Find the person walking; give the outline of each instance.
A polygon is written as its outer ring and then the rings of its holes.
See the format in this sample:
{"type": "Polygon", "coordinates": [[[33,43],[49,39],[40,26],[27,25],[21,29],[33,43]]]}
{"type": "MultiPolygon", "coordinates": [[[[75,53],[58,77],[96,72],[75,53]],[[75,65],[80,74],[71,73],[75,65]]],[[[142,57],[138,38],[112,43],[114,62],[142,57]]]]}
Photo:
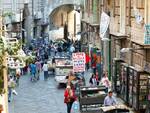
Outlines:
{"type": "Polygon", "coordinates": [[[41,67],[41,63],[38,59],[35,64],[36,64],[37,70],[37,77],[36,77],[38,81],[40,78],[41,67]]]}
{"type": "Polygon", "coordinates": [[[16,70],[16,85],[19,86],[19,81],[21,74],[21,69],[18,67],[16,70]]]}
{"type": "Polygon", "coordinates": [[[92,86],[97,86],[97,82],[95,74],[93,73],[89,81],[89,82],[91,85],[92,86]]]}
{"type": "Polygon", "coordinates": [[[96,70],[96,76],[95,74],[97,85],[98,87],[100,79],[99,78],[98,70],[96,70]]]}
{"type": "Polygon", "coordinates": [[[55,57],[53,57],[52,60],[53,72],[54,75],[55,73],[55,68],[56,64],[55,57]]]}
{"type": "Polygon", "coordinates": [[[15,83],[14,79],[12,75],[9,75],[8,78],[8,102],[12,101],[11,100],[12,94],[15,87],[15,83]]]}
{"type": "Polygon", "coordinates": [[[106,92],[107,94],[109,87],[110,89],[110,80],[109,82],[107,71],[106,71],[101,80],[100,83],[106,87],[106,92]]]}
{"type": "Polygon", "coordinates": [[[97,59],[96,55],[93,55],[93,59],[92,57],[91,62],[92,63],[91,66],[92,64],[93,73],[96,74],[96,63],[97,59]]]}
{"type": "Polygon", "coordinates": [[[42,70],[43,68],[44,74],[44,80],[46,81],[48,78],[48,65],[46,61],[43,65],[42,70]]]}
{"type": "Polygon", "coordinates": [[[34,62],[30,64],[30,68],[31,76],[31,81],[34,81],[36,77],[36,66],[34,62]]]}
{"type": "Polygon", "coordinates": [[[111,91],[109,91],[107,96],[105,97],[104,102],[104,106],[112,106],[117,104],[115,97],[113,97],[113,92],[111,91]]]}
{"type": "Polygon", "coordinates": [[[89,63],[91,59],[89,55],[86,53],[86,68],[87,72],[89,68],[89,63]]]}
{"type": "Polygon", "coordinates": [[[71,110],[73,102],[76,100],[75,93],[73,89],[72,89],[70,85],[67,85],[67,86],[64,93],[64,103],[66,103],[67,107],[67,113],[71,113],[71,110]]]}

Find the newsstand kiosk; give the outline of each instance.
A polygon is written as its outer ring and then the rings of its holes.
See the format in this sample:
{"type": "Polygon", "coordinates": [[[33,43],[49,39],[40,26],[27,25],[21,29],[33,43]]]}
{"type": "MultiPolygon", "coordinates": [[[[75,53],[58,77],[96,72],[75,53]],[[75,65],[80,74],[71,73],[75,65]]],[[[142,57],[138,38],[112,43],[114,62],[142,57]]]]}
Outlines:
{"type": "Polygon", "coordinates": [[[137,69],[134,67],[130,66],[129,69],[130,74],[129,75],[129,97],[131,100],[129,101],[129,105],[133,105],[131,106],[137,111],[141,111],[141,113],[144,113],[148,102],[148,98],[147,100],[148,94],[147,90],[148,88],[148,78],[149,74],[146,72],[142,70],[138,69],[137,69]]]}

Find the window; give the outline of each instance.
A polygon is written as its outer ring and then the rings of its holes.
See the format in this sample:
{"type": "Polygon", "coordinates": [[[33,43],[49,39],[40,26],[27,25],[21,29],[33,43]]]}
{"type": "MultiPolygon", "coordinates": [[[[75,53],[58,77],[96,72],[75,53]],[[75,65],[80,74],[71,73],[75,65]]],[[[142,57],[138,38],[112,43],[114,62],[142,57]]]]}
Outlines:
{"type": "Polygon", "coordinates": [[[121,33],[125,34],[126,20],[126,12],[125,14],[126,10],[126,0],[120,0],[120,33],[121,33]]]}

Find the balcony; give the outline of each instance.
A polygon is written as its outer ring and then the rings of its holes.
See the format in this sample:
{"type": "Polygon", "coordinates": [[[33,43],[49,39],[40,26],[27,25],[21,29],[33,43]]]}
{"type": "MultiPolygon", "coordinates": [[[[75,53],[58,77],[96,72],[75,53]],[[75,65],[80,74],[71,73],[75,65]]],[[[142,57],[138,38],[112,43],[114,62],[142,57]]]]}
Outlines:
{"type": "Polygon", "coordinates": [[[131,26],[131,41],[142,46],[146,49],[150,49],[150,31],[149,33],[150,29],[150,25],[147,24],[143,26],[144,25],[138,25],[134,23],[133,26],[132,28],[131,26]]]}

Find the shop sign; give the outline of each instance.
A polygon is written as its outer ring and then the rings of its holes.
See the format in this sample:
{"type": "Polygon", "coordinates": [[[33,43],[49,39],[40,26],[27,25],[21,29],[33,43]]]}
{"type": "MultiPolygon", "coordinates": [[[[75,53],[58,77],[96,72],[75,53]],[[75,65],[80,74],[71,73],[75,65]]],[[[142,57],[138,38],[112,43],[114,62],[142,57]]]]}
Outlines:
{"type": "Polygon", "coordinates": [[[103,38],[104,38],[104,36],[109,26],[110,21],[110,17],[104,12],[103,11],[101,15],[100,26],[100,37],[103,38]]]}
{"type": "Polygon", "coordinates": [[[84,72],[85,70],[85,62],[86,64],[85,57],[85,53],[83,52],[77,52],[79,53],[74,53],[72,54],[73,64],[73,72],[84,72]]]}
{"type": "Polygon", "coordinates": [[[148,25],[145,25],[145,29],[144,38],[144,44],[150,44],[150,24],[146,24],[148,25]]]}

